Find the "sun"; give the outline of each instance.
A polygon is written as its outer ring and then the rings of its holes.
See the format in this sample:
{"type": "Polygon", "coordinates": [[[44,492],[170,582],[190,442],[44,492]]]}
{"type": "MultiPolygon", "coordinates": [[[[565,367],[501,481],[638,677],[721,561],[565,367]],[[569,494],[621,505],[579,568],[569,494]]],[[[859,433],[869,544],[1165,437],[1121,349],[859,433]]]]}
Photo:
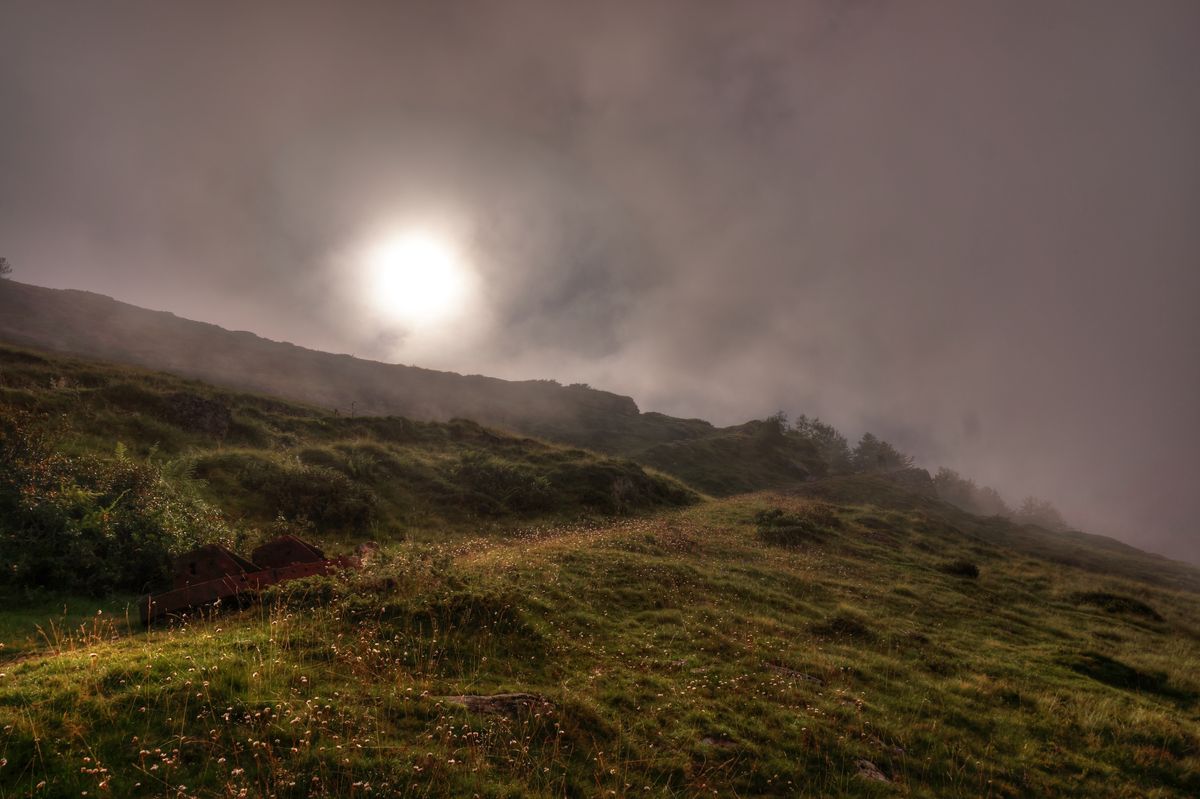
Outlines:
{"type": "Polygon", "coordinates": [[[423,326],[451,317],[464,306],[468,285],[468,274],[455,249],[439,237],[419,232],[409,232],[387,240],[369,254],[372,300],[381,311],[396,320],[415,326],[423,326]]]}

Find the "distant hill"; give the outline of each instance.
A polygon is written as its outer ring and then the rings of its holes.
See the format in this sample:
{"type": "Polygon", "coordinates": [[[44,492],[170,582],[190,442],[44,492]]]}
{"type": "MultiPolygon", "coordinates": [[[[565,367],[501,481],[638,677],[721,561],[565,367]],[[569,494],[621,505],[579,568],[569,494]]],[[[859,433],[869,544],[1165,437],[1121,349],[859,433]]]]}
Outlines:
{"type": "Polygon", "coordinates": [[[632,398],[579,385],[563,386],[551,380],[512,381],[384,363],[309,349],[134,306],[91,292],[42,288],[7,280],[0,283],[0,341],[150,367],[236,389],[275,395],[350,414],[402,416],[419,421],[445,421],[462,417],[496,428],[639,460],[685,480],[704,491],[718,495],[790,485],[822,470],[820,459],[804,441],[772,435],[762,422],[720,429],[703,420],[677,418],[657,413],[642,413],[632,398]]]}

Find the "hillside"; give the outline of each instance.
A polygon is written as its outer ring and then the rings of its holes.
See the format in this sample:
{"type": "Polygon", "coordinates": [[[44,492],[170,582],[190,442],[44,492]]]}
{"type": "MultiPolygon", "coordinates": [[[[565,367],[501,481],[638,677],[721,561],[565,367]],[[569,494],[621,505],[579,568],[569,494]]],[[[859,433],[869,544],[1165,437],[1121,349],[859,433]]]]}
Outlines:
{"type": "Polygon", "coordinates": [[[1186,797],[1200,792],[1198,596],[1064,567],[929,524],[924,514],[860,506],[824,507],[784,496],[754,495],[652,519],[534,531],[512,538],[394,545],[385,564],[347,581],[310,581],[273,594],[250,611],[145,634],[127,627],[119,605],[100,617],[77,601],[75,622],[60,620],[52,645],[6,665],[0,685],[0,793],[23,794],[42,784],[48,795],[238,796],[645,796],[1186,797]],[[784,545],[760,519],[773,508],[806,532],[784,545]],[[979,565],[977,579],[955,572],[961,558],[979,565]]]}
{"type": "Polygon", "coordinates": [[[1053,530],[1030,524],[1024,524],[999,516],[977,516],[929,494],[912,491],[885,476],[849,475],[834,477],[807,484],[794,490],[798,495],[843,504],[866,504],[908,513],[919,513],[938,520],[972,541],[1000,545],[1043,561],[1101,574],[1118,575],[1152,584],[1200,592],[1200,570],[1193,565],[1143,551],[1109,537],[1072,530],[1053,530]]]}
{"type": "Polygon", "coordinates": [[[277,396],[354,415],[401,416],[422,422],[467,418],[492,427],[643,461],[681,477],[701,475],[696,484],[712,494],[729,494],[748,489],[772,487],[803,478],[819,467],[810,449],[784,439],[769,445],[771,468],[755,467],[764,448],[741,428],[719,429],[704,421],[640,412],[633,399],[579,385],[563,386],[549,380],[513,381],[388,364],[312,350],[136,307],[90,292],[41,288],[7,280],[0,282],[0,342],[95,357],[162,370],[232,388],[277,396]],[[708,457],[716,449],[723,455],[719,460],[708,457]],[[787,464],[781,473],[772,465],[787,464]]]}
{"type": "Polygon", "coordinates": [[[469,526],[473,530],[538,518],[622,514],[695,501],[695,495],[668,477],[647,473],[635,463],[492,431],[470,421],[422,422],[396,417],[349,417],[268,397],[221,389],[164,373],[0,346],[0,411],[5,419],[19,421],[17,433],[49,437],[49,452],[148,463],[185,484],[235,524],[266,526],[278,519],[310,527],[314,533],[391,538],[469,526]]]}
{"type": "MultiPolygon", "coordinates": [[[[931,496],[919,481],[860,475],[809,481],[786,490],[707,501],[632,462],[502,434],[467,421],[417,422],[396,417],[353,417],[136,368],[0,346],[1,561],[12,579],[0,594],[0,796],[643,796],[1186,797],[1200,790],[1200,571],[1102,538],[974,516],[931,496]],[[130,574],[149,580],[155,561],[127,574],[122,537],[133,534],[168,553],[192,541],[223,540],[244,549],[261,535],[296,529],[333,552],[370,537],[383,545],[368,570],[274,588],[247,609],[143,631],[136,623],[130,574]],[[29,585],[29,565],[60,572],[29,585]]],[[[762,423],[741,428],[747,450],[771,453],[777,429],[762,423]]]]}

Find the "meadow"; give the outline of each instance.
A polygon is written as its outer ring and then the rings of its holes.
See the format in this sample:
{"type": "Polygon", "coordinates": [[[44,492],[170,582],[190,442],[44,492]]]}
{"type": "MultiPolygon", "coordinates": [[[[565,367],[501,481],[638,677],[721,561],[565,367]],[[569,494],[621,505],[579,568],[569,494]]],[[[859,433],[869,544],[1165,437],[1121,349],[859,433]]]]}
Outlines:
{"type": "Polygon", "coordinates": [[[29,413],[59,432],[54,445],[71,463],[127,461],[220,515],[233,544],[244,545],[282,525],[297,528],[335,554],[371,537],[382,546],[365,570],[279,585],[245,609],[217,609],[143,631],[129,610],[136,590],[109,590],[87,597],[62,586],[6,587],[0,626],[0,796],[296,797],[309,796],[649,796],[1180,797],[1200,794],[1200,607],[1196,570],[1119,545],[975,516],[877,477],[848,477],[720,499],[705,497],[636,464],[486,430],[466,422],[426,426],[402,420],[350,418],[121,368],[10,351],[0,373],[7,414],[29,413]],[[313,474],[342,476],[361,491],[362,502],[314,519],[300,503],[313,474]],[[182,393],[213,400],[229,410],[225,433],[216,437],[191,399],[184,414],[162,399],[182,393]]]}
{"type": "Polygon", "coordinates": [[[5,795],[291,796],[393,795],[568,796],[642,795],[1188,796],[1200,787],[1196,706],[1200,657],[1195,595],[1049,565],[1012,552],[916,532],[928,520],[873,508],[839,507],[837,528],[806,545],[781,546],[763,541],[755,516],[765,509],[804,514],[812,501],[777,495],[758,495],[645,518],[577,528],[536,528],[497,538],[393,545],[367,572],[291,584],[249,610],[142,632],[113,611],[5,664],[0,682],[0,774],[5,795]],[[1096,606],[1080,597],[1096,591],[1139,598],[1161,618],[1096,606]],[[981,574],[972,580],[943,570],[951,553],[975,558],[981,574]],[[511,701],[481,699],[472,712],[456,697],[525,694],[511,701]]]}

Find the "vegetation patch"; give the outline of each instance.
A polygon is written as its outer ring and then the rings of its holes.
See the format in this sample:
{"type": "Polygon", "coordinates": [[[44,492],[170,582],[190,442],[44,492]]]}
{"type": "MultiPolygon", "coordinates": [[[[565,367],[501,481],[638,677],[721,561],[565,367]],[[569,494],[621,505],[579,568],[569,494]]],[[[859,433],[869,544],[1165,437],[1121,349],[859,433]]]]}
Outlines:
{"type": "Polygon", "coordinates": [[[450,475],[463,489],[462,500],[478,512],[490,515],[500,515],[511,512],[523,512],[547,510],[554,500],[549,478],[529,466],[505,461],[485,453],[474,451],[463,455],[451,470],[450,475]]]}
{"type": "Polygon", "coordinates": [[[1106,592],[1095,591],[1077,593],[1072,597],[1077,604],[1093,606],[1113,614],[1127,614],[1137,616],[1155,621],[1162,621],[1163,617],[1150,605],[1140,600],[1127,596],[1106,592]]]}
{"type": "MultiPolygon", "coordinates": [[[[635,463],[496,433],[473,424],[349,417],[141,372],[56,358],[6,360],[0,347],[0,420],[32,407],[30,438],[8,437],[0,531],[7,565],[58,548],[65,580],[77,555],[104,571],[145,530],[234,537],[301,528],[277,517],[275,483],[346,480],[375,497],[369,530],[326,528],[318,542],[331,550],[402,524],[407,538],[386,534],[366,569],[274,586],[246,608],[142,631],[133,594],[100,600],[21,589],[0,593],[0,796],[619,796],[948,796],[1179,797],[1200,795],[1200,722],[1195,711],[1200,641],[1192,621],[1200,611],[1196,570],[1095,537],[981,518],[880,475],[829,476],[777,494],[704,501],[635,463]],[[1176,624],[1146,624],[1136,607],[1119,601],[1113,618],[1071,593],[1110,582],[1152,602],[1176,624]],[[986,565],[988,591],[973,591],[938,570],[959,555],[986,565]],[[175,526],[181,508],[214,509],[214,526],[175,526]],[[779,550],[762,543],[790,527],[812,545],[779,550]],[[461,500],[468,490],[495,502],[485,514],[461,500]],[[246,490],[239,478],[255,469],[268,489],[246,490]],[[172,394],[210,399],[231,413],[227,431],[219,408],[172,394]],[[549,492],[526,504],[529,477],[549,492]],[[863,546],[872,533],[903,545],[863,546]]],[[[740,433],[745,453],[778,451],[779,431],[760,426],[740,433]]],[[[854,467],[853,451],[810,423],[814,441],[854,467]]],[[[166,537],[162,554],[188,539],[166,537]]]]}
{"type": "Polygon", "coordinates": [[[758,511],[754,517],[758,536],[763,542],[778,546],[798,546],[822,539],[827,532],[841,525],[834,506],[821,502],[813,502],[804,506],[799,510],[789,511],[777,507],[758,511]]]}
{"type": "Polygon", "coordinates": [[[308,520],[321,532],[365,530],[376,517],[376,496],[369,488],[328,467],[308,465],[298,462],[282,462],[265,454],[253,452],[227,452],[201,457],[195,461],[196,476],[213,484],[216,489],[244,497],[244,507],[257,509],[257,519],[265,521],[280,517],[290,520],[308,520]]]}
{"type": "Polygon", "coordinates": [[[1067,660],[1067,666],[1074,671],[1104,684],[1123,689],[1162,694],[1171,693],[1166,673],[1160,671],[1150,672],[1142,671],[1113,658],[1096,652],[1083,652],[1067,660]]]}
{"type": "Polygon", "coordinates": [[[953,576],[971,579],[975,579],[979,577],[980,571],[978,565],[971,561],[964,559],[957,559],[943,563],[939,568],[943,572],[953,576]]]}
{"type": "Polygon", "coordinates": [[[814,635],[829,638],[847,638],[865,640],[873,639],[874,635],[866,621],[858,614],[846,611],[842,611],[819,623],[814,624],[810,628],[814,635]]]}
{"type": "Polygon", "coordinates": [[[141,591],[168,578],[173,556],[201,543],[229,541],[233,534],[220,512],[190,492],[187,485],[170,482],[156,463],[133,460],[121,445],[108,458],[95,455],[65,456],[56,437],[29,414],[17,413],[0,418],[0,567],[8,586],[30,589],[49,587],[93,595],[119,591],[141,591]]]}

